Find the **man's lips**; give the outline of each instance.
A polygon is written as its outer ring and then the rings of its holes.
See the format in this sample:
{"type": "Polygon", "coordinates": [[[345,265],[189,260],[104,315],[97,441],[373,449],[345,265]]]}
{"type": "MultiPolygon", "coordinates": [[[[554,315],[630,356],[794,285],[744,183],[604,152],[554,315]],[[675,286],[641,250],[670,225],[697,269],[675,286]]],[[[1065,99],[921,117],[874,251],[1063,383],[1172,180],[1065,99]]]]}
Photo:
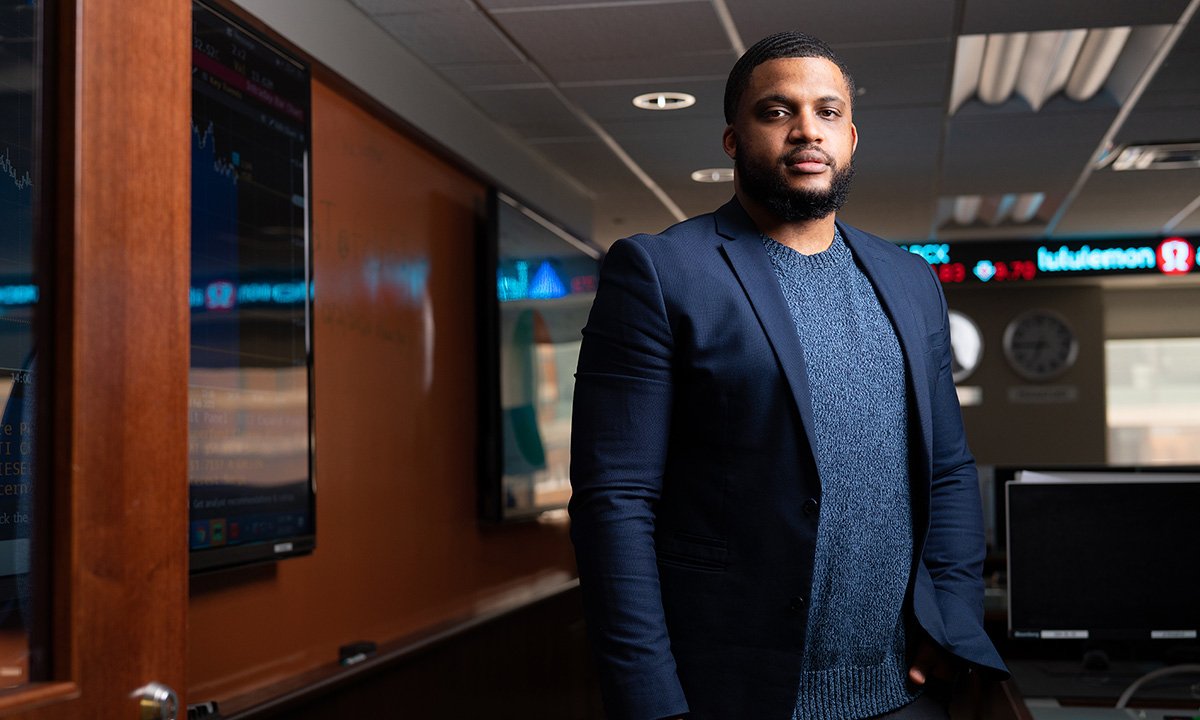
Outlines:
{"type": "Polygon", "coordinates": [[[821,152],[815,151],[802,151],[793,153],[786,158],[786,165],[791,169],[798,172],[815,174],[824,172],[829,169],[832,162],[831,158],[821,152]]]}

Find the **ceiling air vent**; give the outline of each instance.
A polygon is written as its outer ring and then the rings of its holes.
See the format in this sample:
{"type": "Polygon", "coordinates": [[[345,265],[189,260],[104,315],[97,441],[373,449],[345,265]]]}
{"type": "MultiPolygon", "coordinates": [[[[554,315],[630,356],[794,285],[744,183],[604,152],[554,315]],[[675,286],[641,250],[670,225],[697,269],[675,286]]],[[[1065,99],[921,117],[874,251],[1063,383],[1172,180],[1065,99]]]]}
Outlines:
{"type": "Polygon", "coordinates": [[[1133,145],[1127,146],[1120,150],[1112,161],[1111,168],[1116,171],[1137,170],[1162,170],[1200,167],[1200,142],[1184,143],[1133,145]]]}

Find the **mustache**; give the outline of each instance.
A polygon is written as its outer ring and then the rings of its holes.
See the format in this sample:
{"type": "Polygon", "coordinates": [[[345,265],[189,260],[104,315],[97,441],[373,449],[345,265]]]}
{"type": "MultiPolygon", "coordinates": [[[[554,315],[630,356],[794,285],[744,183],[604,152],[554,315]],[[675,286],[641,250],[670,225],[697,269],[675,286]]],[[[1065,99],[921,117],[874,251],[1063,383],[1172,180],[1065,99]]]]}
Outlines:
{"type": "Polygon", "coordinates": [[[810,145],[796,147],[780,157],[781,164],[790,165],[800,162],[817,161],[821,162],[831,167],[837,166],[832,157],[820,148],[815,146],[810,145]]]}

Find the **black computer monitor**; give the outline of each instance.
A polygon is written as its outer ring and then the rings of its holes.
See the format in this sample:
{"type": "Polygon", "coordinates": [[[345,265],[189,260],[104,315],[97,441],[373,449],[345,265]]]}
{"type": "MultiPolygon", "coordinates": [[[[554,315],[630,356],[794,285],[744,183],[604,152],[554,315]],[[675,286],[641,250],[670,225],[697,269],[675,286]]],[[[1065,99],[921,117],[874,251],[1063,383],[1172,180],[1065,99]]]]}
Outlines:
{"type": "Polygon", "coordinates": [[[569,498],[569,440],[574,381],[582,334],[597,287],[601,251],[502,191],[490,191],[486,226],[479,255],[479,445],[479,505],[482,518],[489,522],[525,521],[565,507],[569,498]]]}
{"type": "Polygon", "coordinates": [[[1131,465],[1127,466],[1088,464],[1026,465],[979,465],[980,477],[984,482],[985,527],[988,532],[989,552],[1002,557],[1007,547],[1007,508],[1005,498],[1006,484],[1030,472],[1080,479],[1086,476],[1105,475],[1113,478],[1120,475],[1131,481],[1151,481],[1164,475],[1182,476],[1190,475],[1200,479],[1200,465],[1131,465]]]}
{"type": "Polygon", "coordinates": [[[1050,480],[1006,483],[1009,636],[1045,640],[1130,641],[1164,646],[1197,644],[1200,623],[1200,479],[1165,477],[1153,480],[1050,480]]]}
{"type": "Polygon", "coordinates": [[[191,241],[189,414],[190,568],[194,572],[277,559],[312,552],[316,542],[312,381],[312,305],[309,168],[311,126],[310,73],[308,66],[216,6],[193,3],[191,241]]]}

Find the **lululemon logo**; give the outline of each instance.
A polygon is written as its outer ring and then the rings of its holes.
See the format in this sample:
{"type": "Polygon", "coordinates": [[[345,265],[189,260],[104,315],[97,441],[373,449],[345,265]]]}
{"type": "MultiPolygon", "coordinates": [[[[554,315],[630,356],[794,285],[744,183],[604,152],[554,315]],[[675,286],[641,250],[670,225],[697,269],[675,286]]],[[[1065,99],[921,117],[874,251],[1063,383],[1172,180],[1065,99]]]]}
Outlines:
{"type": "Polygon", "coordinates": [[[1195,256],[1192,245],[1180,237],[1172,237],[1165,240],[1159,245],[1157,253],[1159,270],[1165,274],[1183,274],[1191,271],[1195,263],[1195,256]]]}
{"type": "Polygon", "coordinates": [[[225,281],[215,281],[207,286],[205,293],[205,305],[208,309],[217,310],[228,310],[233,308],[236,302],[236,289],[232,283],[225,281]]]}

